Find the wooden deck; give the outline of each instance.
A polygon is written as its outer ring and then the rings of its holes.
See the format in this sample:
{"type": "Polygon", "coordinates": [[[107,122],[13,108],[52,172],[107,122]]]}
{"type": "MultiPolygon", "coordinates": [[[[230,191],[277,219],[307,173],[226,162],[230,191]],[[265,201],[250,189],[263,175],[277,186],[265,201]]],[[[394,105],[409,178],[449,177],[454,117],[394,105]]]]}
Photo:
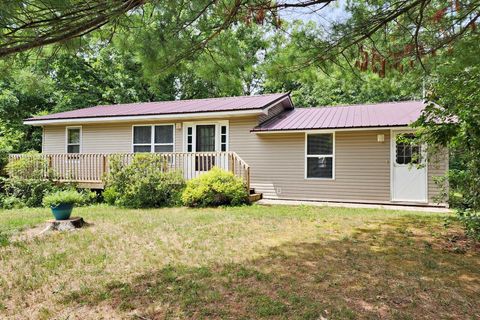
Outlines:
{"type": "MultiPolygon", "coordinates": [[[[110,161],[114,157],[126,165],[129,165],[137,154],[132,153],[114,154],[89,154],[85,153],[73,154],[61,153],[63,154],[11,154],[8,159],[11,162],[30,157],[34,166],[33,170],[20,170],[17,172],[13,172],[13,175],[28,178],[32,171],[39,172],[44,178],[54,177],[54,180],[64,182],[75,182],[79,187],[95,189],[102,189],[104,186],[104,179],[110,168],[110,161]]],[[[250,190],[250,168],[247,163],[240,158],[235,152],[204,152],[196,153],[177,152],[173,153],[156,153],[151,155],[159,158],[163,164],[162,169],[166,170],[180,170],[186,180],[192,179],[209,170],[215,166],[230,171],[243,180],[247,189],[250,190]]]]}

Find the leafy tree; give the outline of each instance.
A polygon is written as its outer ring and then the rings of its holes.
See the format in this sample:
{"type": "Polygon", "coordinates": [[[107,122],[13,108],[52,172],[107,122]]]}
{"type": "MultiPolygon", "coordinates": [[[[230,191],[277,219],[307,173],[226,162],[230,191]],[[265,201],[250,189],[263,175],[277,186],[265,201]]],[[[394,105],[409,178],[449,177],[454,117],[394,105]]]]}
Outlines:
{"type": "MultiPolygon", "coordinates": [[[[261,25],[271,24],[281,30],[283,12],[297,13],[307,9],[314,13],[319,13],[334,2],[329,0],[314,0],[297,2],[264,0],[230,0],[218,1],[204,0],[188,1],[164,0],[96,0],[87,2],[76,0],[57,1],[29,0],[17,0],[0,3],[0,57],[52,44],[72,44],[76,47],[85,45],[81,40],[88,34],[102,34],[107,40],[124,31],[136,34],[144,56],[149,57],[156,69],[160,57],[162,69],[204,50],[207,45],[224,31],[240,24],[249,25],[253,23],[261,25]]],[[[315,43],[306,60],[298,63],[320,63],[346,55],[348,49],[360,43],[378,42],[375,36],[384,31],[389,34],[393,32],[411,35],[404,38],[409,47],[403,54],[420,57],[427,52],[432,53],[461,38],[468,28],[474,28],[479,15],[480,0],[459,0],[450,2],[425,0],[346,1],[346,9],[350,14],[350,19],[330,24],[331,34],[315,43]]],[[[400,51],[390,52],[386,51],[384,55],[394,57],[400,51]]]]}
{"type": "MultiPolygon", "coordinates": [[[[358,68],[350,64],[349,60],[343,59],[334,64],[319,66],[315,64],[306,64],[302,66],[297,66],[297,61],[305,58],[314,48],[316,42],[323,37],[320,27],[312,22],[305,24],[300,21],[296,21],[287,27],[288,35],[276,35],[272,40],[272,44],[267,53],[266,60],[264,67],[266,75],[263,90],[269,92],[284,92],[291,91],[293,99],[298,106],[305,107],[310,107],[341,104],[349,104],[420,99],[422,92],[422,72],[419,67],[415,65],[406,67],[399,70],[390,65],[381,75],[372,61],[367,69],[358,68]]],[[[358,53],[352,53],[352,59],[358,58],[358,53]]]]}
{"type": "Polygon", "coordinates": [[[448,176],[450,185],[449,201],[455,207],[459,209],[468,231],[480,239],[480,218],[475,212],[480,212],[480,96],[478,92],[478,85],[480,78],[480,59],[477,48],[471,44],[479,42],[480,36],[475,33],[468,36],[458,43],[449,53],[444,55],[431,76],[428,98],[431,102],[417,124],[421,129],[423,139],[431,145],[449,148],[453,160],[451,169],[448,176]]]}

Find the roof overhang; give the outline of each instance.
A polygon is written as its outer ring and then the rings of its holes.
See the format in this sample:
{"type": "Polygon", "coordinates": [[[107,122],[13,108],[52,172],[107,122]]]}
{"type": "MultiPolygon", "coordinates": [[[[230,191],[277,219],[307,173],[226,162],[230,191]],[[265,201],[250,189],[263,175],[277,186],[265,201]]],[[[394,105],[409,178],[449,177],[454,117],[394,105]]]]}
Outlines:
{"type": "Polygon", "coordinates": [[[122,116],[94,117],[53,119],[29,120],[30,119],[24,120],[24,124],[36,126],[53,125],[71,125],[80,124],[103,123],[133,122],[159,120],[177,120],[194,119],[205,118],[240,117],[267,114],[268,110],[264,109],[251,109],[249,110],[221,111],[215,112],[199,112],[183,113],[148,115],[122,116]]]}
{"type": "Polygon", "coordinates": [[[315,133],[345,131],[363,131],[384,130],[388,130],[393,129],[398,130],[405,129],[415,129],[407,125],[396,125],[394,126],[372,126],[366,127],[334,128],[328,128],[306,129],[294,129],[290,130],[286,129],[278,130],[258,130],[252,129],[250,132],[258,134],[278,134],[299,133],[304,133],[306,132],[311,133],[315,133]]]}

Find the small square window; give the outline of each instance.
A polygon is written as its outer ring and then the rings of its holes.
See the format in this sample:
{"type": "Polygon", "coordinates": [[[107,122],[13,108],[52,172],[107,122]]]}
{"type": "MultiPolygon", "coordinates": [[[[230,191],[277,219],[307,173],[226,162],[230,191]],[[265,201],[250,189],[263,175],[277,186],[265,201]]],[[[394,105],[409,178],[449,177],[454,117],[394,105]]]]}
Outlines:
{"type": "Polygon", "coordinates": [[[422,161],[421,156],[421,146],[415,143],[414,138],[415,140],[415,134],[403,134],[397,136],[395,151],[395,160],[396,164],[404,165],[411,164],[417,164],[422,161]]]}

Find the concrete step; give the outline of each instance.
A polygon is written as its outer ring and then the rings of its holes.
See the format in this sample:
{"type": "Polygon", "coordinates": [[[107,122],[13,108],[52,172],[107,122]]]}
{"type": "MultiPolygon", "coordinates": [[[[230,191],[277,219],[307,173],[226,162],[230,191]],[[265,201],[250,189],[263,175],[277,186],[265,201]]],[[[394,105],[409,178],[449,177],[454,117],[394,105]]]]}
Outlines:
{"type": "Polygon", "coordinates": [[[249,195],[249,201],[252,203],[258,201],[262,199],[262,193],[254,193],[249,195]]]}

